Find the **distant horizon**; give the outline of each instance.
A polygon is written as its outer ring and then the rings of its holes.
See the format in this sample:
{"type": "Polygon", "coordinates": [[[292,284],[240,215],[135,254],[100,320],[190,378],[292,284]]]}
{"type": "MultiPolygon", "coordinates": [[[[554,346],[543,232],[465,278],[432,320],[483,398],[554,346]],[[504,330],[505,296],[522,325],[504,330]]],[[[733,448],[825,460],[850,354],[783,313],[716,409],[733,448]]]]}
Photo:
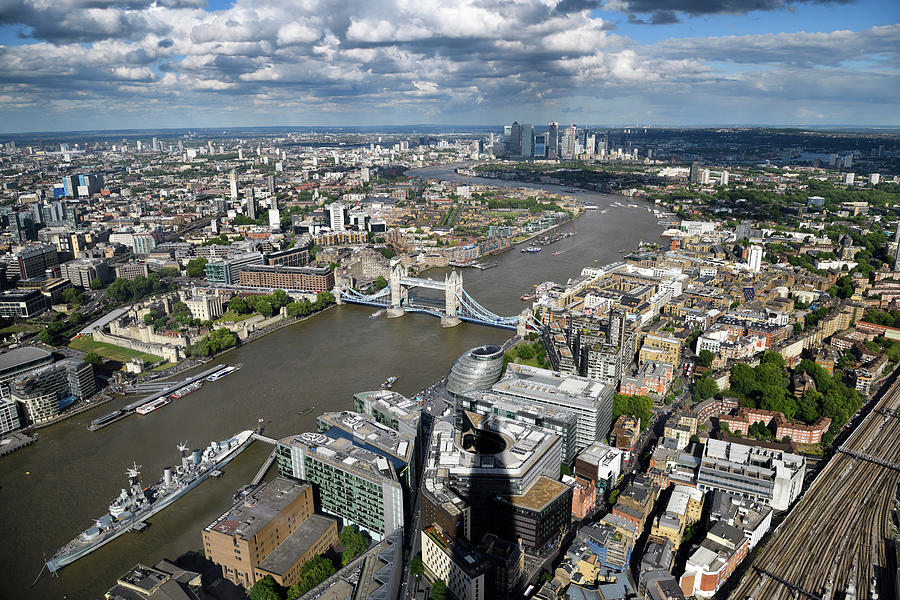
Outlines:
{"type": "MultiPolygon", "coordinates": [[[[349,133],[360,132],[377,133],[403,129],[438,129],[459,130],[463,133],[468,129],[501,129],[506,125],[510,125],[512,122],[501,124],[455,124],[427,123],[363,125],[359,124],[343,125],[253,125],[231,126],[172,127],[119,128],[21,131],[8,131],[0,132],[0,136],[34,136],[131,134],[175,132],[199,132],[218,131],[224,133],[231,131],[262,130],[283,130],[287,132],[294,130],[303,130],[328,132],[345,130],[349,133]]],[[[824,124],[709,124],[680,125],[614,124],[574,124],[580,129],[628,129],[671,130],[750,129],[772,129],[794,131],[810,130],[820,133],[844,133],[869,132],[900,133],[900,125],[824,124]]],[[[531,124],[538,128],[548,126],[549,122],[545,123],[525,120],[515,120],[521,123],[531,124]]],[[[561,128],[572,123],[557,121],[561,128]]]]}

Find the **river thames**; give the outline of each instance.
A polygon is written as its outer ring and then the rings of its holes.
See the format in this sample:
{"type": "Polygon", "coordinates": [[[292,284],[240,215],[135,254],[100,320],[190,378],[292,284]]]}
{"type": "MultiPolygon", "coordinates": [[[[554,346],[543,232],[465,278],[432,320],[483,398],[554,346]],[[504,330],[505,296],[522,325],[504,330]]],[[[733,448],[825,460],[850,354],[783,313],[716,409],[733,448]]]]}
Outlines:
{"type": "MultiPolygon", "coordinates": [[[[323,412],[352,409],[353,393],[378,388],[387,376],[398,376],[394,390],[410,396],[445,376],[454,360],[464,351],[479,344],[503,342],[511,331],[466,324],[444,330],[436,317],[409,314],[397,319],[368,318],[376,309],[344,304],[224,354],[217,363],[242,364],[241,370],[147,416],[134,415],[94,433],[85,429],[90,420],[127,403],[122,399],[40,431],[39,442],[0,459],[0,524],[4,533],[0,556],[6,574],[0,581],[0,598],[60,598],[97,600],[115,583],[116,578],[138,562],[150,565],[165,557],[173,560],[188,550],[201,550],[201,529],[232,505],[232,494],[251,479],[272,448],[258,441],[228,465],[222,478],[209,480],[149,521],[152,526],[140,535],[128,533],[62,570],[56,579],[45,574],[31,587],[44,559],[92,523],[126,484],[125,468],[135,462],[141,466],[145,486],[156,482],[165,466],[178,462],[177,444],[186,440],[193,449],[255,426],[259,417],[265,420],[265,435],[276,438],[315,429],[315,417],[323,412]]],[[[579,191],[578,197],[602,209],[586,212],[573,223],[560,226],[559,231],[577,230],[577,235],[561,240],[536,255],[514,251],[487,259],[499,265],[483,271],[464,269],[464,288],[485,307],[500,315],[515,315],[527,306],[519,297],[547,279],[564,284],[588,265],[601,265],[620,259],[620,248],[636,249],[639,240],[656,241],[663,228],[641,202],[641,208],[608,207],[612,202],[630,203],[625,197],[579,191]]],[[[505,182],[458,176],[448,166],[414,170],[423,177],[543,189],[562,194],[560,186],[505,182]]],[[[422,276],[442,279],[446,270],[429,270],[422,276]]]]}

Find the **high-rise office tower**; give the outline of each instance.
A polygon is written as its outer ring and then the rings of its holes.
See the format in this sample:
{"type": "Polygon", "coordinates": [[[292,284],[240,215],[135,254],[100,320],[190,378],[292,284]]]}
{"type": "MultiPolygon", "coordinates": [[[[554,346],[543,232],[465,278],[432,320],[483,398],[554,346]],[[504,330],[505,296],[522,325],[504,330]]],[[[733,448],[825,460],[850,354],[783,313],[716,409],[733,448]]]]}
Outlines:
{"type": "Polygon", "coordinates": [[[595,153],[596,147],[596,137],[594,134],[586,135],[585,142],[585,152],[589,157],[593,157],[595,153]]]}
{"type": "Polygon", "coordinates": [[[158,138],[154,137],[152,139],[152,150],[155,152],[159,151],[159,145],[158,138]]]}
{"type": "Polygon", "coordinates": [[[521,157],[526,158],[530,158],[534,156],[534,130],[533,125],[524,123],[520,125],[521,137],[521,157]]]}
{"type": "Polygon", "coordinates": [[[238,199],[238,184],[237,175],[234,169],[229,173],[230,193],[231,199],[234,201],[238,199]]]}
{"type": "Polygon", "coordinates": [[[558,152],[559,132],[558,124],[552,121],[549,125],[546,144],[547,144],[547,157],[552,159],[554,158],[558,158],[559,154],[558,152]]]}
{"type": "Polygon", "coordinates": [[[547,144],[546,142],[548,134],[544,133],[545,134],[539,134],[535,136],[535,140],[534,155],[535,158],[547,158],[547,144]]]}
{"type": "Polygon", "coordinates": [[[577,127],[573,124],[565,129],[562,136],[560,152],[561,159],[573,159],[575,156],[575,150],[577,139],[577,127]]]}
{"type": "Polygon", "coordinates": [[[514,122],[511,127],[509,147],[509,154],[513,156],[517,156],[521,155],[522,147],[522,142],[521,127],[518,122],[514,122]]]}

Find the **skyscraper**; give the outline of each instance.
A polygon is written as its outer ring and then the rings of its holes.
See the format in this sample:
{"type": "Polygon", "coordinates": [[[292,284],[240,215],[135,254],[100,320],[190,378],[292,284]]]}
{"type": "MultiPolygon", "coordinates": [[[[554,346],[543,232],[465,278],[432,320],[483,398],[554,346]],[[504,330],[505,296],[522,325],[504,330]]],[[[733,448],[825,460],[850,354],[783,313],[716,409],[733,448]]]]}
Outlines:
{"type": "Polygon", "coordinates": [[[533,125],[524,123],[520,125],[521,137],[521,157],[526,158],[530,158],[534,156],[534,130],[533,125]]]}
{"type": "Polygon", "coordinates": [[[691,165],[689,183],[699,183],[701,176],[700,162],[693,162],[691,165]]]}
{"type": "Polygon", "coordinates": [[[895,253],[894,258],[894,271],[900,271],[900,222],[898,222],[897,227],[895,232],[894,241],[896,245],[895,253]]]}
{"type": "Polygon", "coordinates": [[[750,249],[748,261],[748,264],[752,273],[759,273],[761,267],[761,263],[763,255],[763,251],[762,247],[754,245],[750,249]]]}
{"type": "Polygon", "coordinates": [[[559,156],[558,152],[559,130],[557,122],[550,122],[548,130],[546,144],[547,151],[546,154],[547,158],[555,159],[559,156]]]}
{"type": "Polygon", "coordinates": [[[577,138],[577,127],[573,124],[565,129],[562,136],[560,155],[562,159],[573,159],[575,156],[575,149],[577,138]]]}
{"type": "Polygon", "coordinates": [[[343,231],[346,229],[347,217],[347,211],[345,205],[339,202],[332,202],[328,207],[330,227],[332,231],[343,231]]]}
{"type": "Polygon", "coordinates": [[[250,219],[255,220],[256,218],[256,208],[254,194],[252,187],[247,189],[246,193],[247,215],[250,219]]]}
{"type": "Polygon", "coordinates": [[[237,175],[234,169],[229,174],[230,191],[231,199],[234,201],[238,199],[238,184],[237,175]]]}
{"type": "Polygon", "coordinates": [[[547,141],[548,134],[544,133],[545,134],[539,134],[535,136],[534,157],[537,158],[543,158],[547,157],[547,141]]]}
{"type": "Polygon", "coordinates": [[[513,156],[517,156],[521,155],[522,149],[522,136],[521,127],[518,122],[514,122],[511,127],[510,133],[509,154],[513,156]]]}

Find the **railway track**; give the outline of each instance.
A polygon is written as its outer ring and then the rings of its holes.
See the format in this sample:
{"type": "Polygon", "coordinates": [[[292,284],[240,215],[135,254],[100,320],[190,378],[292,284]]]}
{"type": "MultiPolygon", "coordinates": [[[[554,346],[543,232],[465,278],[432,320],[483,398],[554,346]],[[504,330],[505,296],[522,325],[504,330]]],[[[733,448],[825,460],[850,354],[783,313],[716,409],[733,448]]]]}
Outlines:
{"type": "MultiPolygon", "coordinates": [[[[840,452],[828,463],[790,514],[775,532],[731,596],[731,600],[790,600],[797,594],[784,581],[824,600],[843,597],[855,573],[856,594],[859,600],[873,598],[874,587],[890,586],[876,591],[881,599],[889,598],[892,585],[879,569],[888,566],[887,541],[890,536],[890,512],[900,478],[899,470],[840,452]]],[[[900,381],[894,383],[845,443],[844,448],[895,464],[900,464],[900,419],[895,416],[900,408],[900,381]]]]}

